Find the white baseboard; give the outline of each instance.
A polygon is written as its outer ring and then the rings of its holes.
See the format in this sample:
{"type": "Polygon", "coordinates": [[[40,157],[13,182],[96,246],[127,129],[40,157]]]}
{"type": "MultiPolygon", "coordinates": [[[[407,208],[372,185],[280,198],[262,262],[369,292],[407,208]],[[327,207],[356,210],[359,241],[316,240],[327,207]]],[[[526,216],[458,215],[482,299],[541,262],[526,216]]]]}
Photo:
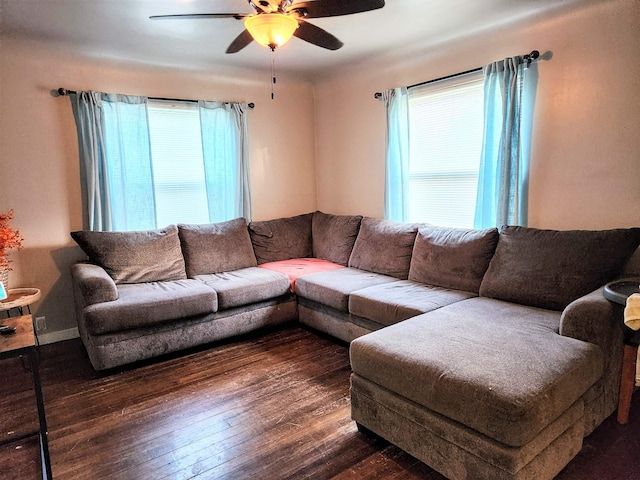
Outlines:
{"type": "Polygon", "coordinates": [[[77,326],[75,328],[47,333],[40,333],[37,335],[40,345],[49,344],[80,337],[77,326]]]}

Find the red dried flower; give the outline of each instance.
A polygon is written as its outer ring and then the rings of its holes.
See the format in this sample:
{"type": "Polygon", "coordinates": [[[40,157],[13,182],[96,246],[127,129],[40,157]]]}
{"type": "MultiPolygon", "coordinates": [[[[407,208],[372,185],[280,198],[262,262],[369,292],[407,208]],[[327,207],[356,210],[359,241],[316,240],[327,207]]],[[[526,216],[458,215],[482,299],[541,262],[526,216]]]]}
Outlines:
{"type": "Polygon", "coordinates": [[[13,230],[9,225],[9,221],[13,218],[14,212],[12,208],[7,214],[0,214],[0,270],[12,270],[9,264],[13,261],[8,258],[9,250],[14,249],[19,250],[23,247],[22,243],[23,239],[18,230],[13,230]]]}

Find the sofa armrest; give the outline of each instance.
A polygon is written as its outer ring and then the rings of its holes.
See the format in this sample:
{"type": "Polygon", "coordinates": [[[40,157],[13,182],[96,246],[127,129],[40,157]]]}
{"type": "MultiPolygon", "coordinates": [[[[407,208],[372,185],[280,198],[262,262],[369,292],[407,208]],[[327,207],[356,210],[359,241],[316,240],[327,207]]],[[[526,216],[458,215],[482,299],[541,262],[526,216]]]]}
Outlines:
{"type": "Polygon", "coordinates": [[[118,297],[118,293],[116,285],[114,281],[103,268],[97,265],[89,263],[76,263],[71,266],[71,271],[76,297],[79,295],[82,300],[83,307],[88,305],[110,301],[115,301],[118,297]]]}
{"type": "Polygon", "coordinates": [[[623,306],[609,301],[603,295],[604,286],[572,302],[563,311],[560,323],[560,334],[598,345],[606,355],[612,347],[622,348],[623,328],[623,306]]]}
{"type": "Polygon", "coordinates": [[[603,373],[601,381],[602,392],[597,423],[601,421],[614,411],[617,406],[619,385],[622,365],[623,341],[624,335],[623,306],[609,301],[603,295],[604,286],[597,290],[578,299],[567,306],[562,314],[560,324],[560,334],[595,344],[601,348],[604,360],[603,373]]]}

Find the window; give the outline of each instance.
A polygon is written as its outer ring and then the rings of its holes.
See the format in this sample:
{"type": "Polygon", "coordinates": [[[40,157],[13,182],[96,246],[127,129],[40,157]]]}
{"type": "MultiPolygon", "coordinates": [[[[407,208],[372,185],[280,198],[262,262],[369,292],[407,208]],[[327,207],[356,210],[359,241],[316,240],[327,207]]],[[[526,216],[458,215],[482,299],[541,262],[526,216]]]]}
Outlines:
{"type": "Polygon", "coordinates": [[[149,101],[147,97],[86,91],[74,92],[70,96],[78,135],[84,228],[96,231],[114,231],[143,230],[165,226],[170,223],[212,223],[243,217],[250,222],[251,212],[248,171],[248,149],[247,104],[209,101],[187,102],[174,101],[170,102],[149,101]]]}
{"type": "Polygon", "coordinates": [[[148,116],[156,213],[156,225],[161,226],[177,223],[209,223],[209,216],[202,146],[199,109],[196,103],[155,101],[149,100],[148,105],[148,116]]]}
{"type": "Polygon", "coordinates": [[[473,228],[483,135],[483,76],[481,70],[409,89],[409,186],[408,220],[412,222],[425,222],[436,225],[466,228],[473,228]]]}
{"type": "Polygon", "coordinates": [[[247,162],[248,142],[246,103],[149,100],[145,97],[89,92],[82,92],[71,97],[78,129],[85,224],[87,229],[109,231],[146,230],[178,223],[215,223],[239,217],[251,218],[247,162]]]}

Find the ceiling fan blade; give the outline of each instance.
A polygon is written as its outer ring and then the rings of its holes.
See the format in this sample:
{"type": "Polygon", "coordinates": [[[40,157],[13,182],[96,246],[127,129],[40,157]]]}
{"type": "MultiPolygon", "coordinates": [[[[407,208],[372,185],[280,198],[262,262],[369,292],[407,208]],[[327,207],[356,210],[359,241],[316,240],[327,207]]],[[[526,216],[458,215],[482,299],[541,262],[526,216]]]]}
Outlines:
{"type": "Polygon", "coordinates": [[[299,19],[299,26],[295,31],[293,35],[303,40],[326,49],[332,50],[336,50],[342,47],[343,43],[333,35],[321,28],[299,19]]]}
{"type": "Polygon", "coordinates": [[[348,1],[342,0],[317,0],[313,1],[306,1],[295,3],[287,8],[287,12],[299,12],[303,17],[310,18],[316,18],[338,16],[346,15],[364,12],[382,8],[385,4],[385,0],[352,0],[348,1]]]}
{"type": "Polygon", "coordinates": [[[236,53],[241,50],[248,45],[253,41],[253,37],[251,35],[245,28],[243,32],[238,35],[229,46],[226,51],[227,54],[236,53]]]}
{"type": "Polygon", "coordinates": [[[153,20],[172,19],[196,19],[219,18],[234,18],[240,20],[245,19],[250,14],[230,13],[205,13],[201,14],[184,14],[162,15],[156,15],[148,17],[153,20]]]}

